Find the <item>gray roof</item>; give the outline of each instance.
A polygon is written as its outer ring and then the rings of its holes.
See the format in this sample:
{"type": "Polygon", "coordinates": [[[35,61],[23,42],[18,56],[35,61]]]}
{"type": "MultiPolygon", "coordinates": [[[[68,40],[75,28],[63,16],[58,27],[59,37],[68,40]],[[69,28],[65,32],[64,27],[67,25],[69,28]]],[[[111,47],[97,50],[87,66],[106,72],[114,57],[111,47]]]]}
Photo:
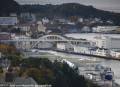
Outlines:
{"type": "Polygon", "coordinates": [[[36,81],[34,79],[30,77],[26,78],[18,77],[15,79],[15,84],[18,85],[37,85],[36,81]]]}
{"type": "Polygon", "coordinates": [[[19,77],[15,78],[13,82],[5,82],[5,79],[4,78],[0,78],[0,87],[2,87],[2,85],[13,85],[14,86],[15,85],[19,87],[37,87],[38,84],[36,82],[33,78],[30,77],[26,78],[19,77]]]}

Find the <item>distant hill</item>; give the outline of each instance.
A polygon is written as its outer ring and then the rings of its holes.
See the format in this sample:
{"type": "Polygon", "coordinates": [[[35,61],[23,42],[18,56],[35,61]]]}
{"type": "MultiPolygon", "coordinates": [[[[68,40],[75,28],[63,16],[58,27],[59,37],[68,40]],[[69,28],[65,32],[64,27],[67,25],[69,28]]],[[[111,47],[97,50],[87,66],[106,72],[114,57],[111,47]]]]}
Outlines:
{"type": "Polygon", "coordinates": [[[19,5],[16,1],[12,0],[0,0],[0,16],[4,16],[7,15],[12,12],[18,12],[19,6],[19,5]]]}
{"type": "Polygon", "coordinates": [[[75,3],[65,3],[67,4],[55,5],[48,4],[46,5],[23,5],[21,6],[21,10],[22,12],[26,12],[26,11],[28,12],[39,13],[44,16],[50,17],[59,16],[65,17],[74,16],[78,16],[86,18],[94,17],[93,18],[95,17],[102,18],[102,20],[110,20],[114,21],[114,22],[117,26],[120,22],[120,13],[115,13],[107,11],[100,10],[95,8],[92,6],[87,6],[75,3]]]}
{"type": "Polygon", "coordinates": [[[104,10],[97,9],[92,6],[87,6],[75,3],[69,3],[58,5],[53,5],[49,4],[45,5],[22,5],[20,6],[16,1],[12,0],[0,0],[0,16],[4,16],[7,15],[12,12],[18,12],[16,13],[23,12],[28,12],[37,13],[44,17],[48,17],[51,18],[56,16],[57,17],[66,17],[75,16],[87,18],[96,18],[94,17],[100,18],[104,21],[109,20],[113,21],[115,25],[120,25],[120,13],[115,13],[107,11],[102,11],[104,10]]]}

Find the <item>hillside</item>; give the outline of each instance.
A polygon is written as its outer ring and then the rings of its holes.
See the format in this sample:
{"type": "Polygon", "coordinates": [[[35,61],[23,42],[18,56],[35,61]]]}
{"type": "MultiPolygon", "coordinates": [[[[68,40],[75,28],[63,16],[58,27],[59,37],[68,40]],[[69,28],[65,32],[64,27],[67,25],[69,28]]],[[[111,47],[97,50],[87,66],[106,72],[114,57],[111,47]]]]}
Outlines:
{"type": "Polygon", "coordinates": [[[25,12],[30,12],[40,14],[40,16],[45,17],[53,18],[54,17],[65,17],[76,16],[86,18],[96,18],[94,17],[100,18],[104,21],[109,20],[113,21],[115,25],[120,25],[120,13],[115,13],[107,11],[102,11],[104,10],[97,9],[92,6],[87,6],[76,3],[69,3],[58,5],[53,5],[49,4],[45,5],[22,5],[20,6],[16,1],[12,0],[1,0],[0,5],[0,16],[4,16],[7,15],[12,12],[18,12],[16,13],[25,12]]]}
{"type": "Polygon", "coordinates": [[[13,0],[0,0],[0,16],[3,16],[7,15],[12,12],[17,12],[19,8],[19,4],[13,0]]]}
{"type": "Polygon", "coordinates": [[[17,56],[13,55],[10,55],[5,58],[8,58],[10,61],[11,59],[11,67],[13,67],[17,69],[17,72],[15,74],[16,76],[24,78],[28,77],[32,77],[38,84],[38,85],[42,85],[47,84],[52,85],[52,87],[100,87],[98,86],[91,81],[86,79],[82,76],[81,77],[78,73],[78,68],[73,68],[69,67],[69,65],[67,63],[63,62],[63,63],[56,60],[53,62],[52,62],[49,60],[45,58],[31,58],[25,59],[21,57],[16,55],[17,56]],[[16,68],[19,67],[19,69],[16,68]]]}
{"type": "Polygon", "coordinates": [[[62,17],[60,16],[65,17],[74,16],[78,16],[86,18],[91,18],[89,17],[95,18],[93,17],[101,18],[103,20],[110,20],[115,21],[113,22],[117,25],[120,25],[119,22],[120,24],[120,13],[115,13],[107,11],[100,10],[95,8],[92,6],[87,6],[75,3],[65,3],[67,4],[55,5],[49,5],[51,4],[43,5],[25,5],[21,6],[21,11],[23,12],[27,12],[25,11],[35,13],[39,13],[43,16],[52,17],[58,16],[62,17]]]}

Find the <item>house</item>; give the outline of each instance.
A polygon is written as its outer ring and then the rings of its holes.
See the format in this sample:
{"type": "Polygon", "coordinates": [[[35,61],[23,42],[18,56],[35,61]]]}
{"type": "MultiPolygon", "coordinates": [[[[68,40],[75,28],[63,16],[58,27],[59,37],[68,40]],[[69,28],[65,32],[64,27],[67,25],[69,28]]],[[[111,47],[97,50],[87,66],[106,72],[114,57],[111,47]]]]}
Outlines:
{"type": "Polygon", "coordinates": [[[120,52],[119,51],[115,51],[111,50],[111,56],[113,57],[120,58],[120,52]]]}
{"type": "MultiPolygon", "coordinates": [[[[19,48],[23,49],[27,49],[31,48],[30,42],[18,42],[14,43],[16,47],[16,48],[21,49],[19,48]]],[[[19,40],[24,39],[31,39],[31,38],[27,36],[22,35],[20,36],[16,36],[12,39],[14,40],[18,40],[19,38],[19,40]]]]}
{"type": "Polygon", "coordinates": [[[84,22],[84,19],[83,18],[78,18],[78,22],[82,22],[80,23],[84,22]]]}
{"type": "Polygon", "coordinates": [[[35,23],[20,23],[15,26],[13,27],[18,30],[19,30],[20,34],[21,34],[25,35],[30,36],[32,33],[37,32],[37,24],[35,23]]]}
{"type": "Polygon", "coordinates": [[[23,85],[35,87],[39,87],[37,83],[33,78],[29,77],[25,78],[21,77],[16,77],[18,78],[15,78],[14,84],[17,85],[23,85]]]}
{"type": "Polygon", "coordinates": [[[36,21],[36,17],[35,14],[27,12],[22,13],[20,14],[21,22],[26,22],[24,23],[28,22],[32,22],[32,23],[36,21]]]}
{"type": "MultiPolygon", "coordinates": [[[[16,86],[23,87],[39,87],[37,83],[33,78],[29,77],[26,78],[22,77],[14,77],[14,75],[9,73],[9,74],[6,75],[8,76],[6,80],[4,82],[4,78],[0,79],[0,85],[1,85],[12,87],[18,87],[16,86]],[[10,86],[10,85],[11,85],[12,86],[10,86]]],[[[40,86],[43,87],[48,87],[46,86],[40,86]]]]}
{"type": "Polygon", "coordinates": [[[20,28],[20,31],[25,32],[29,32],[31,28],[31,24],[18,24],[20,25],[16,26],[16,28],[20,28]]]}
{"type": "Polygon", "coordinates": [[[10,33],[2,32],[0,34],[0,40],[7,40],[11,39],[11,34],[10,33]]]}
{"type": "Polygon", "coordinates": [[[48,18],[44,17],[46,18],[42,18],[42,22],[44,25],[50,22],[48,18]]]}
{"type": "Polygon", "coordinates": [[[73,46],[71,44],[65,43],[57,43],[57,48],[58,50],[71,51],[73,52],[74,50],[73,46]]]}
{"type": "Polygon", "coordinates": [[[86,47],[74,46],[74,52],[79,53],[83,53],[90,54],[89,48],[86,47]]]}
{"type": "Polygon", "coordinates": [[[88,31],[88,33],[92,31],[91,30],[90,27],[86,26],[84,26],[81,30],[81,32],[83,32],[87,33],[88,31]]]}
{"type": "Polygon", "coordinates": [[[10,67],[5,71],[5,75],[1,78],[0,79],[0,87],[2,85],[6,87],[6,86],[9,87],[17,87],[15,86],[24,87],[29,87],[27,86],[31,87],[29,86],[35,87],[39,87],[36,81],[31,77],[20,77],[15,74],[17,73],[15,73],[13,68],[11,67],[10,67]]]}
{"type": "Polygon", "coordinates": [[[38,27],[38,29],[37,27],[38,32],[45,32],[46,31],[46,27],[43,25],[42,21],[38,21],[37,23],[38,27]]]}
{"type": "Polygon", "coordinates": [[[96,55],[103,56],[111,56],[110,51],[110,50],[102,48],[98,48],[96,51],[96,55]]]}
{"type": "Polygon", "coordinates": [[[12,26],[17,24],[18,22],[18,21],[17,17],[0,17],[0,26],[12,26]]]}
{"type": "Polygon", "coordinates": [[[92,31],[93,29],[93,32],[106,32],[106,33],[110,31],[116,30],[120,28],[120,26],[96,26],[98,27],[93,27],[92,31]]]}
{"type": "Polygon", "coordinates": [[[79,28],[75,25],[69,24],[62,24],[61,26],[61,30],[65,33],[78,33],[79,28]]]}

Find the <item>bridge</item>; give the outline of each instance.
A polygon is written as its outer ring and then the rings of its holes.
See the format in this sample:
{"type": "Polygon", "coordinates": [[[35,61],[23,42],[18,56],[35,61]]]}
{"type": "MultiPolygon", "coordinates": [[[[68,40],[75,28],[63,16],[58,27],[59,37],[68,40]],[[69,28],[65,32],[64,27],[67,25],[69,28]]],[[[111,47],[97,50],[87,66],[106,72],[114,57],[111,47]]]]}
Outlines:
{"type": "Polygon", "coordinates": [[[48,43],[56,44],[54,43],[66,43],[72,46],[74,45],[85,44],[89,44],[89,42],[85,40],[81,39],[77,39],[69,38],[59,35],[45,35],[37,39],[27,38],[12,39],[10,40],[1,40],[1,42],[14,43],[15,43],[18,48],[40,48],[38,47],[42,44],[41,43],[43,44],[48,43]]]}

